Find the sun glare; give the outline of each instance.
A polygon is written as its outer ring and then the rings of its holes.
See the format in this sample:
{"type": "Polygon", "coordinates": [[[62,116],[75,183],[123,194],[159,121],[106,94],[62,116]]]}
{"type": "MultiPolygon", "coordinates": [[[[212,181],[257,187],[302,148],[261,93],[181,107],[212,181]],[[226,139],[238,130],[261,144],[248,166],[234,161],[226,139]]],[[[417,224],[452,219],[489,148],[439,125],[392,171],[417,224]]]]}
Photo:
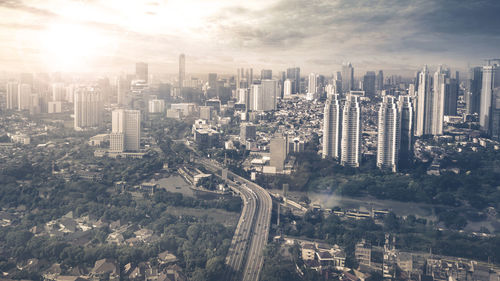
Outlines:
{"type": "Polygon", "coordinates": [[[59,71],[76,71],[85,70],[101,51],[105,44],[105,37],[94,30],[81,25],[67,24],[53,24],[46,29],[41,35],[40,41],[42,46],[42,55],[48,69],[59,71]]]}

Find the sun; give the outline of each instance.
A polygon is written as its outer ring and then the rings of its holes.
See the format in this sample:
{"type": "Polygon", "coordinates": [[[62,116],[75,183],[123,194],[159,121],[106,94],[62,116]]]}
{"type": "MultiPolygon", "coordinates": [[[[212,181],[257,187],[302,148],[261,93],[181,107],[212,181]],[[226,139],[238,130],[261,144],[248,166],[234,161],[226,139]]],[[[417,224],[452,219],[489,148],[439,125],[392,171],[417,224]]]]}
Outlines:
{"type": "Polygon", "coordinates": [[[54,71],[85,71],[90,65],[102,52],[106,44],[106,38],[96,30],[83,25],[58,23],[49,25],[40,35],[41,56],[47,68],[54,71]]]}

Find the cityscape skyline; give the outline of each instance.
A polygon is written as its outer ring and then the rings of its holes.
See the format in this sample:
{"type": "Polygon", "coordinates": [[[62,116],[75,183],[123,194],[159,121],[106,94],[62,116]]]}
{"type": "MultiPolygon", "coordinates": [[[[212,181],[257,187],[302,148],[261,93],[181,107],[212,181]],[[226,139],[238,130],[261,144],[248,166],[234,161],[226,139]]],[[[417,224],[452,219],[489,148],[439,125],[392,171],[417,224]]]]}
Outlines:
{"type": "Polygon", "coordinates": [[[0,0],[0,237],[0,280],[315,281],[500,281],[500,53],[500,0],[425,0],[257,0],[244,2],[227,0],[0,0]]]}
{"type": "Polygon", "coordinates": [[[108,1],[15,1],[1,1],[0,8],[4,16],[0,24],[0,35],[5,43],[0,48],[0,62],[7,68],[2,71],[25,71],[114,72],[127,71],[132,63],[139,61],[149,62],[152,73],[175,73],[179,53],[187,54],[190,66],[185,72],[198,73],[212,71],[232,73],[235,65],[247,65],[256,68],[276,70],[299,65],[306,72],[331,73],[347,60],[358,66],[360,71],[384,69],[386,73],[397,72],[409,75],[423,64],[445,64],[464,70],[469,65],[482,65],[485,58],[496,56],[500,36],[495,31],[499,21],[496,16],[500,10],[500,4],[494,1],[482,1],[471,3],[462,3],[454,1],[419,1],[409,4],[404,1],[379,1],[372,3],[345,1],[316,1],[302,5],[301,1],[254,1],[244,4],[235,4],[229,1],[154,1],[143,3],[108,1]]]}

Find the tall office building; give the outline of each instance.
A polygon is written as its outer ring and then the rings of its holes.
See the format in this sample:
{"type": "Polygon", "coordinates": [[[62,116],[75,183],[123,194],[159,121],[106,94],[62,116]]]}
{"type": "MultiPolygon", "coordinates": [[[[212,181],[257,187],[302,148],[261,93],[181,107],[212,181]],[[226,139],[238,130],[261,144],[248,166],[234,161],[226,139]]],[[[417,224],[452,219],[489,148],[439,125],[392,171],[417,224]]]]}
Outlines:
{"type": "Polygon", "coordinates": [[[264,106],[263,103],[264,99],[263,98],[263,94],[262,85],[260,84],[253,84],[251,88],[250,97],[250,101],[249,106],[251,111],[262,111],[264,106]]]}
{"type": "Polygon", "coordinates": [[[143,62],[140,62],[136,63],[136,78],[140,80],[142,80],[148,82],[148,64],[143,62]]]}
{"type": "Polygon", "coordinates": [[[74,100],[74,126],[75,130],[79,130],[87,128],[96,127],[100,127],[102,120],[102,102],[101,97],[99,92],[93,88],[80,88],[75,91],[74,100]]]}
{"type": "Polygon", "coordinates": [[[30,102],[32,93],[32,89],[30,84],[22,83],[18,85],[18,99],[17,97],[18,103],[18,110],[20,111],[25,110],[29,110],[30,108],[30,102]]]}
{"type": "Polygon", "coordinates": [[[127,103],[126,98],[126,94],[127,92],[130,88],[130,84],[126,82],[128,81],[122,77],[118,77],[117,82],[117,101],[118,105],[124,105],[127,103]]]}
{"type": "Polygon", "coordinates": [[[473,114],[475,113],[479,114],[480,108],[480,103],[482,83],[482,67],[474,67],[469,70],[469,78],[468,89],[465,95],[466,105],[466,112],[469,114],[473,114]]]}
{"type": "Polygon", "coordinates": [[[112,112],[112,132],[110,135],[110,147],[111,151],[117,152],[130,151],[138,151],[140,148],[141,124],[141,115],[139,110],[133,110],[117,109],[112,112]]]}
{"type": "Polygon", "coordinates": [[[262,110],[267,111],[271,111],[276,110],[277,106],[278,84],[278,80],[274,80],[270,79],[272,80],[263,80],[261,81],[262,97],[263,97],[262,102],[263,102],[262,106],[262,110]]]}
{"type": "Polygon", "coordinates": [[[62,83],[54,83],[52,86],[52,101],[65,101],[66,99],[66,93],[67,91],[65,85],[62,83]]]}
{"type": "Polygon", "coordinates": [[[449,116],[456,116],[457,114],[457,104],[459,92],[459,84],[457,79],[449,77],[445,79],[444,92],[444,115],[449,116]]]}
{"type": "Polygon", "coordinates": [[[389,169],[396,173],[398,167],[398,162],[399,154],[401,125],[399,115],[397,103],[395,101],[394,97],[390,96],[384,96],[378,114],[378,129],[377,152],[377,167],[384,169],[389,169]]]}
{"type": "MultiPolygon", "coordinates": [[[[217,77],[217,73],[209,73],[208,76],[208,84],[211,89],[214,89],[216,85],[217,77]]],[[[239,88],[238,86],[237,88],[239,88]]]]}
{"type": "Polygon", "coordinates": [[[276,168],[276,172],[282,172],[284,168],[284,164],[287,156],[287,147],[288,143],[286,137],[278,136],[276,136],[271,139],[270,144],[270,155],[271,153],[270,166],[271,166],[276,168]]]}
{"type": "Polygon", "coordinates": [[[358,99],[358,97],[353,95],[348,95],[343,109],[342,122],[341,151],[341,164],[345,166],[355,167],[359,167],[361,160],[361,146],[362,142],[361,135],[361,111],[358,99]]]}
{"type": "Polygon", "coordinates": [[[377,91],[382,91],[384,88],[384,78],[383,71],[381,70],[379,70],[376,76],[375,87],[377,91]]]}
{"type": "Polygon", "coordinates": [[[433,99],[432,86],[432,78],[429,73],[427,66],[424,66],[423,70],[419,73],[418,86],[418,100],[417,113],[416,132],[416,136],[430,135],[432,132],[433,99]]]}
{"type": "Polygon", "coordinates": [[[279,84],[280,94],[280,98],[283,98],[284,96],[284,83],[286,79],[286,72],[284,71],[280,71],[279,74],[279,84]]]}
{"type": "Polygon", "coordinates": [[[296,68],[288,68],[287,71],[287,76],[286,78],[292,81],[292,94],[296,94],[300,93],[300,68],[298,67],[294,67],[296,68]]]}
{"type": "Polygon", "coordinates": [[[184,54],[180,54],[179,59],[179,75],[178,80],[179,78],[179,83],[178,87],[181,88],[184,86],[185,74],[185,56],[184,54]]]}
{"type": "Polygon", "coordinates": [[[6,85],[6,108],[12,110],[17,110],[18,108],[18,89],[19,91],[18,83],[12,82],[8,82],[6,85]]]}
{"type": "Polygon", "coordinates": [[[480,102],[480,124],[481,130],[488,135],[492,135],[492,115],[493,111],[497,108],[496,100],[496,96],[494,96],[494,92],[496,88],[500,87],[500,65],[496,64],[492,64],[489,62],[487,66],[483,66],[482,83],[481,95],[480,102]]]}
{"type": "Polygon", "coordinates": [[[432,102],[431,127],[431,135],[443,135],[444,111],[445,96],[448,89],[446,82],[446,80],[449,76],[446,70],[444,70],[440,65],[437,70],[434,74],[433,82],[432,97],[432,102]]]}
{"type": "Polygon", "coordinates": [[[341,72],[336,72],[336,73],[333,78],[333,84],[335,88],[335,93],[340,95],[341,93],[342,95],[342,77],[341,72]]]}
{"type": "Polygon", "coordinates": [[[398,106],[401,131],[400,136],[399,167],[409,167],[412,162],[413,156],[413,145],[414,123],[414,105],[411,96],[399,96],[398,106]]]}
{"type": "Polygon", "coordinates": [[[492,102],[491,125],[491,138],[495,140],[500,141],[500,87],[497,87],[493,89],[492,97],[493,103],[492,102]]]}
{"type": "Polygon", "coordinates": [[[249,94],[250,90],[247,88],[240,88],[236,90],[237,94],[237,103],[242,104],[243,104],[247,105],[246,109],[250,109],[248,107],[249,98],[249,94]]]}
{"type": "Polygon", "coordinates": [[[322,154],[323,158],[333,158],[338,159],[340,156],[341,149],[342,117],[342,109],[338,95],[334,95],[325,102],[324,112],[323,129],[323,144],[322,154]]]}
{"type": "Polygon", "coordinates": [[[270,79],[272,79],[272,70],[268,69],[262,69],[261,72],[261,80],[270,79]]]}
{"type": "Polygon", "coordinates": [[[345,93],[349,93],[350,91],[354,89],[354,70],[351,63],[347,62],[342,65],[342,92],[345,93]]]}
{"type": "Polygon", "coordinates": [[[372,98],[375,96],[376,90],[376,76],[375,72],[371,71],[367,71],[363,78],[363,91],[365,91],[365,96],[372,98]]]}
{"type": "Polygon", "coordinates": [[[308,77],[308,93],[316,95],[315,94],[317,93],[318,81],[319,76],[318,75],[314,73],[310,73],[308,77]]]}
{"type": "Polygon", "coordinates": [[[288,97],[292,95],[292,89],[293,85],[292,84],[292,80],[288,79],[287,78],[284,82],[284,86],[283,95],[284,97],[288,97]]]}

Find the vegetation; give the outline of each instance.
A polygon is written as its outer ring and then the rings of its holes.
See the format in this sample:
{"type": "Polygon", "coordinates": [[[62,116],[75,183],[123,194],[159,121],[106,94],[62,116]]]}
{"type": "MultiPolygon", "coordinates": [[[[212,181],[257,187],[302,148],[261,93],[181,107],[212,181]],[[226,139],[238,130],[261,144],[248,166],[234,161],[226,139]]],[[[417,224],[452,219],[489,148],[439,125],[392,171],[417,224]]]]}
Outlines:
{"type": "Polygon", "coordinates": [[[356,220],[352,219],[344,220],[334,214],[326,217],[321,212],[309,211],[302,217],[298,217],[289,212],[282,215],[281,220],[283,226],[281,230],[285,235],[323,240],[331,244],[337,244],[345,247],[347,256],[346,265],[351,266],[355,264],[353,255],[355,244],[362,239],[366,239],[374,245],[384,245],[384,233],[392,233],[397,235],[397,247],[402,250],[427,252],[431,251],[436,254],[469,258],[485,261],[500,262],[500,237],[495,236],[483,238],[454,231],[438,231],[433,224],[423,219],[419,219],[411,215],[405,218],[396,217],[393,213],[389,213],[383,220],[382,224],[377,224],[371,219],[356,220]],[[292,225],[292,221],[297,222],[292,225]]]}
{"type": "Polygon", "coordinates": [[[471,206],[479,210],[489,206],[500,208],[500,191],[499,187],[500,177],[499,169],[500,163],[500,151],[490,150],[481,152],[468,152],[456,153],[445,158],[442,162],[442,168],[456,167],[460,170],[459,175],[452,172],[446,172],[438,176],[426,175],[427,166],[423,163],[417,163],[409,170],[404,173],[394,173],[381,171],[375,167],[373,160],[367,159],[359,169],[340,166],[334,161],[330,159],[323,159],[316,153],[312,151],[296,154],[297,166],[292,175],[272,176],[262,176],[258,178],[258,183],[268,188],[281,188],[284,183],[289,184],[290,190],[311,191],[325,191],[341,195],[354,196],[372,196],[379,199],[390,199],[407,202],[422,202],[440,205],[453,206],[471,206]]]}

